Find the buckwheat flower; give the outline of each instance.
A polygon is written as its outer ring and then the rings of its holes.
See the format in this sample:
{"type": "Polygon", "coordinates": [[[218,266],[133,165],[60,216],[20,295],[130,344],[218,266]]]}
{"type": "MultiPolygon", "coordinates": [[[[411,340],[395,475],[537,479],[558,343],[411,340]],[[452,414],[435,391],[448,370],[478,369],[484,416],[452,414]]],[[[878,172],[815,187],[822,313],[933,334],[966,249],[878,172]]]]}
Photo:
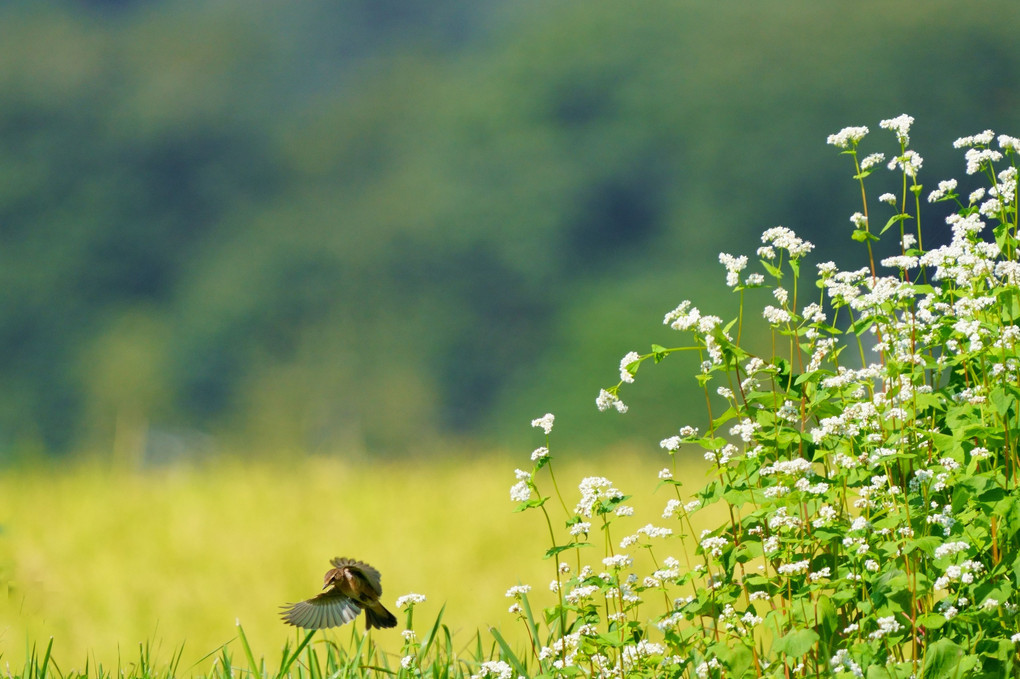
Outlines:
{"type": "Polygon", "coordinates": [[[574,604],[592,597],[599,591],[599,587],[595,585],[587,585],[573,588],[565,597],[568,602],[574,604]]]}
{"type": "Polygon", "coordinates": [[[893,256],[882,259],[881,262],[882,266],[904,270],[916,269],[919,264],[919,258],[914,256],[900,255],[898,256],[893,256]]]}
{"type": "Polygon", "coordinates": [[[543,446],[536,449],[532,452],[531,456],[531,460],[536,462],[541,459],[545,458],[549,456],[549,449],[543,446]]]}
{"type": "Polygon", "coordinates": [[[861,160],[860,167],[862,171],[866,171],[879,164],[885,160],[885,155],[882,153],[872,153],[861,160]]]}
{"type": "Polygon", "coordinates": [[[658,472],[658,478],[661,480],[670,480],[674,477],[672,471],[668,468],[664,468],[658,472]]]}
{"type": "Polygon", "coordinates": [[[965,158],[967,165],[966,172],[969,176],[980,171],[982,165],[999,161],[1003,157],[1001,152],[990,149],[981,149],[971,148],[966,151],[965,158]]]}
{"type": "Polygon", "coordinates": [[[715,557],[721,557],[722,551],[730,542],[724,537],[706,537],[699,542],[703,550],[715,557]]]}
{"type": "Polygon", "coordinates": [[[524,502],[530,499],[531,495],[531,473],[518,469],[514,471],[518,481],[511,487],[510,492],[511,501],[524,502]]]}
{"type": "Polygon", "coordinates": [[[928,202],[933,203],[943,199],[954,192],[958,185],[956,179],[945,180],[940,181],[937,189],[931,192],[928,197],[928,202]]]}
{"type": "Polygon", "coordinates": [[[407,655],[401,658],[401,664],[402,668],[406,669],[410,669],[414,666],[415,660],[415,655],[407,655]]]}
{"type": "Polygon", "coordinates": [[[970,193],[968,197],[968,204],[974,204],[982,200],[984,197],[986,190],[984,187],[979,187],[979,188],[970,193]]]}
{"type": "Polygon", "coordinates": [[[873,559],[866,560],[864,565],[866,570],[870,572],[876,572],[879,570],[879,566],[878,562],[873,559]]]}
{"type": "Polygon", "coordinates": [[[614,487],[611,481],[603,477],[586,477],[580,482],[579,487],[582,497],[575,509],[575,513],[590,518],[597,505],[601,505],[602,503],[623,497],[623,493],[614,487]]]}
{"type": "Polygon", "coordinates": [[[781,506],[777,508],[775,512],[769,517],[768,522],[769,528],[773,530],[787,529],[796,529],[801,527],[803,523],[799,517],[789,515],[786,507],[781,506]]]}
{"type": "Polygon", "coordinates": [[[701,505],[701,501],[698,499],[696,499],[691,501],[684,505],[684,510],[689,513],[694,511],[701,505]]]}
{"type": "Polygon", "coordinates": [[[1020,150],[1020,139],[1003,134],[998,136],[997,139],[999,147],[1004,150],[1011,150],[1013,151],[1020,150]]]}
{"type": "Polygon", "coordinates": [[[991,143],[995,136],[993,131],[989,129],[981,133],[969,136],[961,137],[954,141],[953,148],[969,147],[983,145],[987,145],[991,143]]]}
{"type": "Polygon", "coordinates": [[[878,200],[881,202],[886,203],[890,205],[895,205],[897,201],[897,197],[891,193],[884,193],[879,196],[878,200]]]}
{"type": "Polygon", "coordinates": [[[880,127],[894,132],[899,142],[904,145],[909,144],[909,131],[910,127],[914,121],[914,118],[906,114],[903,114],[894,118],[880,121],[880,127]]]}
{"type": "Polygon", "coordinates": [[[631,351],[622,358],[620,362],[620,376],[622,381],[626,383],[634,383],[633,373],[629,369],[630,364],[634,363],[640,360],[640,355],[636,352],[631,351]]]}
{"type": "Polygon", "coordinates": [[[696,326],[700,318],[700,311],[695,307],[691,307],[691,300],[684,300],[680,305],[665,315],[663,324],[678,330],[687,330],[696,326]]]}
{"type": "Polygon", "coordinates": [[[633,560],[628,554],[621,554],[619,555],[615,555],[603,558],[602,562],[605,567],[613,569],[622,569],[632,566],[633,560]]]}
{"type": "Polygon", "coordinates": [[[395,604],[398,609],[403,609],[401,608],[417,605],[426,601],[425,595],[413,593],[409,593],[402,596],[397,599],[395,604]]]}
{"type": "Polygon", "coordinates": [[[866,227],[868,223],[868,218],[859,212],[855,212],[850,216],[850,221],[853,225],[859,229],[862,229],[866,227]]]}
{"type": "Polygon", "coordinates": [[[818,513],[818,517],[811,521],[814,527],[824,527],[828,525],[836,518],[837,514],[836,510],[827,504],[819,508],[818,513]]]}
{"type": "Polygon", "coordinates": [[[971,450],[971,455],[972,459],[980,460],[987,459],[991,457],[991,452],[987,448],[981,447],[976,447],[971,450]]]}
{"type": "Polygon", "coordinates": [[[532,420],[531,425],[533,427],[541,427],[547,436],[551,433],[553,427],[555,416],[550,412],[539,418],[532,420]]]}
{"type": "Polygon", "coordinates": [[[762,243],[786,250],[791,258],[796,259],[805,255],[815,248],[813,244],[796,236],[795,232],[786,227],[778,226],[766,230],[761,237],[762,243]]]}
{"type": "Polygon", "coordinates": [[[888,616],[877,619],[878,630],[869,634],[869,639],[876,640],[897,632],[903,629],[903,626],[896,620],[895,616],[888,616]]]}
{"type": "Polygon", "coordinates": [[[515,615],[523,613],[523,609],[520,603],[515,602],[510,606],[508,608],[508,613],[515,615]]]}
{"type": "Polygon", "coordinates": [[[514,586],[508,589],[506,593],[506,598],[520,598],[532,590],[530,585],[523,584],[514,586]]]}
{"type": "Polygon", "coordinates": [[[615,510],[615,514],[622,517],[625,516],[632,516],[634,512],[633,507],[625,505],[619,505],[615,510]]]}
{"type": "Polygon", "coordinates": [[[765,280],[763,274],[759,273],[753,273],[749,274],[745,280],[745,285],[749,287],[759,286],[763,285],[765,280]]]}
{"type": "Polygon", "coordinates": [[[509,664],[503,661],[489,661],[481,663],[479,669],[479,673],[471,675],[471,679],[512,679],[513,675],[513,669],[509,664]]]}
{"type": "Polygon", "coordinates": [[[590,531],[591,526],[590,522],[579,522],[572,525],[570,529],[570,535],[573,536],[588,535],[590,531]]]}
{"type": "Polygon", "coordinates": [[[808,574],[808,579],[812,582],[817,582],[818,580],[830,578],[830,567],[826,566],[820,570],[812,572],[808,574]]]}
{"type": "Polygon", "coordinates": [[[842,129],[838,132],[827,137],[827,144],[836,146],[837,148],[846,149],[856,145],[868,134],[869,130],[866,126],[850,126],[842,129]]]}
{"type": "Polygon", "coordinates": [[[719,261],[725,268],[727,272],[726,283],[727,287],[736,287],[739,283],[739,275],[746,267],[749,259],[745,256],[735,257],[726,253],[719,253],[719,261]]]}
{"type": "Polygon", "coordinates": [[[660,447],[668,451],[673,452],[677,451],[680,447],[683,439],[679,436],[672,436],[660,441],[660,447]]]}
{"type": "Polygon", "coordinates": [[[778,325],[790,322],[791,318],[790,314],[785,310],[775,307],[769,305],[764,308],[762,315],[771,325],[778,325]]]}
{"type": "Polygon", "coordinates": [[[1020,633],[1016,633],[1011,636],[1011,642],[1015,644],[1020,644],[1020,633]]]}
{"type": "Polygon", "coordinates": [[[834,669],[840,668],[851,673],[855,677],[863,677],[864,675],[860,665],[853,660],[846,649],[841,649],[829,660],[834,669]]]}
{"type": "Polygon", "coordinates": [[[596,405],[600,411],[605,411],[611,408],[615,408],[619,413],[626,413],[628,408],[616,395],[602,388],[596,400],[596,405]]]}
{"type": "Polygon", "coordinates": [[[963,551],[968,550],[970,546],[967,542],[958,541],[956,542],[952,542],[944,543],[935,549],[934,554],[934,558],[938,559],[947,556],[951,556],[963,551]]]}
{"type": "Polygon", "coordinates": [[[417,635],[415,631],[411,629],[406,629],[401,632],[401,634],[406,643],[411,643],[417,640],[417,635]]]}
{"type": "Polygon", "coordinates": [[[980,607],[983,610],[988,610],[998,608],[1000,602],[998,600],[991,598],[987,598],[982,603],[980,607]]]}
{"type": "Polygon", "coordinates": [[[774,298],[782,304],[785,305],[788,299],[788,291],[784,288],[778,285],[773,291],[774,298]]]}
{"type": "Polygon", "coordinates": [[[674,518],[681,506],[681,502],[676,499],[670,499],[667,503],[662,515],[662,518],[674,518]]]}
{"type": "Polygon", "coordinates": [[[795,575],[805,573],[809,566],[809,560],[802,560],[796,562],[781,564],[777,570],[780,575],[795,575]]]}
{"type": "Polygon", "coordinates": [[[899,169],[905,174],[910,177],[915,178],[923,163],[923,158],[913,150],[907,150],[904,154],[895,158],[887,165],[888,169],[893,170],[899,169]]]}
{"type": "Polygon", "coordinates": [[[761,427],[760,423],[750,419],[745,419],[730,428],[729,433],[732,435],[738,435],[742,441],[748,443],[752,442],[755,434],[761,427]]]}

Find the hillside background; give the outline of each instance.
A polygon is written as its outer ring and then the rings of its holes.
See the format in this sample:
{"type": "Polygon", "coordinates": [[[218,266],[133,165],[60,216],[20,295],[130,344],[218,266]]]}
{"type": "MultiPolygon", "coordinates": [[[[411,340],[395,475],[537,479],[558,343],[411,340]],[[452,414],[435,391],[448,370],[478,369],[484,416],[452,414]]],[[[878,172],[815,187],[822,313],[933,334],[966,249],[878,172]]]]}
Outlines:
{"type": "Polygon", "coordinates": [[[629,350],[676,342],[661,324],[662,315],[686,297],[725,317],[732,310],[717,252],[752,253],[761,230],[782,223],[819,245],[814,262],[841,258],[857,202],[848,161],[824,143],[826,135],[853,123],[872,127],[866,149],[894,152],[893,137],[876,123],[905,112],[916,117],[912,145],[923,154],[925,187],[964,173],[953,139],[985,129],[1020,134],[1020,17],[1013,2],[905,3],[867,0],[851,4],[769,0],[754,3],[440,0],[417,4],[392,0],[212,0],[7,1],[0,8],[0,461],[97,454],[138,466],[229,451],[273,456],[308,452],[354,456],[435,455],[452,447],[482,450],[530,445],[529,419],[553,410],[565,444],[604,449],[640,436],[646,445],[674,432],[700,397],[681,364],[643,372],[627,418],[594,412],[598,388],[616,382],[618,359],[629,350]]]}

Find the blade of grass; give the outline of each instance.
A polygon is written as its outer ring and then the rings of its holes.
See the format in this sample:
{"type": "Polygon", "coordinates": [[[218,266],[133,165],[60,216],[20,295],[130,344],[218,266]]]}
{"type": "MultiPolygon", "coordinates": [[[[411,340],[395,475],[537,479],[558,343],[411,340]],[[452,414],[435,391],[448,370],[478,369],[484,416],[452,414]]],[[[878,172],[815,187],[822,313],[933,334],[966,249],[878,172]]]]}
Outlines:
{"type": "Polygon", "coordinates": [[[439,629],[445,609],[445,602],[440,610],[430,631],[426,637],[425,643],[420,653],[420,657],[426,657],[435,640],[437,631],[439,629]]]}
{"type": "Polygon", "coordinates": [[[312,630],[307,634],[303,640],[295,649],[288,660],[286,653],[286,646],[284,650],[284,660],[276,677],[279,679],[285,676],[290,667],[299,656],[302,651],[309,643],[317,630],[312,630]]]}
{"type": "Polygon", "coordinates": [[[54,640],[52,636],[51,636],[48,643],[38,677],[41,679],[45,679],[47,669],[51,656],[52,648],[54,640]]]}
{"type": "Polygon", "coordinates": [[[519,675],[528,676],[527,670],[520,660],[512,650],[509,645],[497,629],[490,627],[489,630],[502,650],[504,658],[512,665],[519,675]]]}
{"type": "Polygon", "coordinates": [[[242,626],[237,619],[236,624],[238,631],[238,636],[241,642],[242,647],[248,660],[251,673],[256,676],[262,676],[258,674],[258,666],[255,660],[254,655],[245,634],[242,626]]]}

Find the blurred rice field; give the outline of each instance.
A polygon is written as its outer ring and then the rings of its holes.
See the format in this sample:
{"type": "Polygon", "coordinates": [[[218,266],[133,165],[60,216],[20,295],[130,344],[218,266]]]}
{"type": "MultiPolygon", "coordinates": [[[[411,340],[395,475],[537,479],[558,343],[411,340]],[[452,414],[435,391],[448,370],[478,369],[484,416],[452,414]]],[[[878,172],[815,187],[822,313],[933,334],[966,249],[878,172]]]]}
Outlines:
{"type": "MultiPolygon", "coordinates": [[[[273,659],[296,633],[277,619],[278,605],[317,594],[330,556],[350,556],[368,561],[383,573],[384,601],[390,608],[397,597],[413,592],[428,596],[414,614],[417,629],[431,623],[445,603],[444,619],[463,648],[474,642],[476,630],[488,644],[487,627],[496,626],[511,640],[524,638],[507,612],[506,588],[521,582],[534,585],[536,605],[549,605],[553,563],[541,558],[550,545],[545,522],[537,511],[514,513],[508,493],[515,466],[531,469],[527,454],[515,458],[487,454],[468,459],[346,463],[332,458],[304,458],[291,464],[220,462],[203,466],[181,466],[135,473],[104,471],[96,466],[65,470],[10,471],[0,474],[0,582],[9,592],[0,604],[0,666],[19,667],[33,642],[43,648],[53,636],[53,653],[62,672],[83,668],[86,660],[112,667],[137,657],[139,643],[150,643],[158,660],[166,660],[183,644],[182,671],[233,638],[240,621],[255,652],[273,659]]],[[[671,495],[658,485],[657,473],[670,459],[624,452],[554,465],[568,506],[578,500],[577,482],[586,475],[606,476],[632,498],[636,510],[614,534],[615,540],[649,522],[662,525],[661,510],[671,495]]],[[[692,493],[704,478],[703,466],[695,462],[678,473],[692,493]]],[[[375,638],[383,649],[398,655],[402,641],[398,631],[382,631],[375,638]]],[[[327,633],[346,644],[349,627],[327,633]]],[[[551,493],[548,477],[539,477],[540,488],[551,493]]],[[[597,566],[602,550],[589,550],[591,559],[597,566]]]]}

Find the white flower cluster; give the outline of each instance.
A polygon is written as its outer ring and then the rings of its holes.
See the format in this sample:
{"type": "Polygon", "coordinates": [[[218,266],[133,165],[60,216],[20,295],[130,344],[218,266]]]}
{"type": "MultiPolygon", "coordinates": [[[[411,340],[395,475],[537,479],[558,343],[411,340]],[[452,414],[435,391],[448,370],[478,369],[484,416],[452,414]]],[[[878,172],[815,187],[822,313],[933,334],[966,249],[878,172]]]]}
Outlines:
{"type": "Polygon", "coordinates": [[[581,493],[581,498],[574,510],[576,514],[586,517],[591,518],[597,506],[609,501],[622,498],[624,494],[614,487],[611,481],[604,477],[593,477],[583,478],[579,485],[579,489],[581,493]]]}

